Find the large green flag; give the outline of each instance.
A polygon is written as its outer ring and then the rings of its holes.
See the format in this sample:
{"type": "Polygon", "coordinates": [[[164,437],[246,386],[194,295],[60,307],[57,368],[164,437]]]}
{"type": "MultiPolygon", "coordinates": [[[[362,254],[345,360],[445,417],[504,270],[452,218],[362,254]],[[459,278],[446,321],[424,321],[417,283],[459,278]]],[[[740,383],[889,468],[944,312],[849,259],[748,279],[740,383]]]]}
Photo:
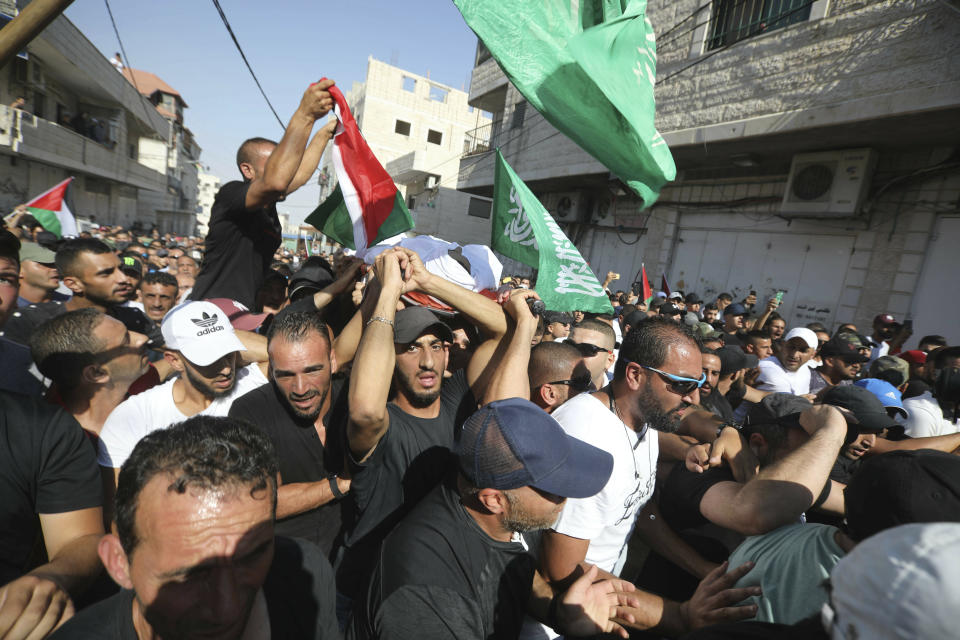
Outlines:
{"type": "Polygon", "coordinates": [[[676,170],[670,151],[654,125],[654,93],[656,50],[653,29],[645,14],[647,0],[453,0],[465,19],[520,92],[547,120],[611,170],[643,199],[645,207],[654,203],[662,186],[675,178],[676,170]]]}
{"type": "Polygon", "coordinates": [[[504,255],[538,269],[536,290],[550,311],[585,311],[599,313],[613,313],[613,308],[602,286],[576,247],[565,235],[553,218],[506,162],[498,150],[496,154],[491,247],[504,255]]]}

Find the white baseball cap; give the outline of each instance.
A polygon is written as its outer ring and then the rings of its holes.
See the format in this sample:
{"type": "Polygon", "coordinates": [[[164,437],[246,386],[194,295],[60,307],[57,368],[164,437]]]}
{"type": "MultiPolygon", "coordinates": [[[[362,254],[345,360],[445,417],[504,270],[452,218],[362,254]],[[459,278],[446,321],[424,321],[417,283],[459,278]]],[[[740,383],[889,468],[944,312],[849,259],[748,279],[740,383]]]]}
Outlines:
{"type": "Polygon", "coordinates": [[[816,334],[810,329],[803,327],[795,327],[788,332],[783,338],[784,342],[787,342],[794,338],[801,338],[807,345],[810,348],[816,349],[819,344],[816,334]]]}
{"type": "Polygon", "coordinates": [[[188,301],[173,308],[163,319],[161,328],[166,348],[180,351],[190,362],[200,366],[205,366],[211,364],[229,353],[247,350],[237,337],[226,313],[213,303],[205,301],[188,301]]]}
{"type": "Polygon", "coordinates": [[[851,640],[872,638],[907,639],[957,637],[957,610],[960,598],[960,523],[925,523],[901,525],[873,535],[859,544],[836,565],[831,574],[832,591],[829,603],[825,604],[821,613],[822,622],[834,640],[851,640]]]}

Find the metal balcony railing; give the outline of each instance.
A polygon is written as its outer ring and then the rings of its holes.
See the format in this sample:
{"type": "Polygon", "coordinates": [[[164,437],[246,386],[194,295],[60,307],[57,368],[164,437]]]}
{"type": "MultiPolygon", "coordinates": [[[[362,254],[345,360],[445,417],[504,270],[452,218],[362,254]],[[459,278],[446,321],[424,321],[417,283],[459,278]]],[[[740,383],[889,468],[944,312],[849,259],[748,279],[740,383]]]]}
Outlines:
{"type": "Polygon", "coordinates": [[[503,127],[503,120],[497,120],[483,126],[469,131],[465,135],[464,148],[462,157],[466,157],[479,154],[494,150],[504,141],[506,132],[503,127]]]}
{"type": "Polygon", "coordinates": [[[709,39],[707,49],[712,50],[727,46],[744,39],[808,20],[811,12],[811,6],[817,0],[714,0],[713,5],[709,39]]]}

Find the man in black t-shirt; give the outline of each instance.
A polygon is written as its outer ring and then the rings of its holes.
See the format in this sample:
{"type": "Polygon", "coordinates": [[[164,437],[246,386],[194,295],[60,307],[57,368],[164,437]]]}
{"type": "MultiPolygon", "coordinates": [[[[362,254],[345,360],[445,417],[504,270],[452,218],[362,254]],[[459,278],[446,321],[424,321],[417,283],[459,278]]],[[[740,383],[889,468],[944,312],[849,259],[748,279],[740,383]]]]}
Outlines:
{"type": "Polygon", "coordinates": [[[301,537],[315,543],[328,556],[341,524],[339,500],[350,490],[350,479],[336,475],[343,472],[345,460],[343,432],[346,415],[346,388],[344,382],[331,383],[338,364],[326,325],[315,312],[280,313],[270,327],[268,339],[271,384],[261,386],[235,400],[229,411],[230,416],[251,422],[270,438],[277,452],[280,471],[278,495],[276,532],[280,535],[301,537]]]}
{"type": "Polygon", "coordinates": [[[281,243],[281,228],[275,204],[307,182],[315,171],[328,141],[332,138],[337,122],[334,117],[308,141],[316,121],[328,113],[334,104],[327,89],[334,84],[330,79],[309,85],[279,144],[264,138],[250,138],[241,144],[235,161],[244,181],[232,181],[221,187],[212,206],[204,257],[189,299],[230,298],[251,309],[255,308],[256,294],[270,268],[274,253],[281,243]]]}
{"type": "Polygon", "coordinates": [[[592,601],[618,604],[609,593],[614,589],[632,591],[630,584],[619,580],[603,580],[582,591],[598,576],[595,568],[557,596],[537,570],[518,534],[547,528],[555,522],[567,497],[585,498],[597,493],[607,483],[614,464],[612,455],[566,434],[554,419],[526,399],[512,398],[489,403],[466,421],[458,448],[458,472],[433,490],[385,540],[365,603],[357,608],[347,637],[355,640],[405,638],[498,640],[517,637],[527,613],[569,635],[584,636],[624,630],[613,621],[609,605],[591,615],[592,601]]]}
{"type": "Polygon", "coordinates": [[[73,612],[72,600],[83,593],[103,570],[96,552],[99,539],[103,534],[101,486],[94,451],[77,422],[65,412],[44,402],[16,394],[0,392],[0,512],[0,637],[42,637],[73,612]],[[15,625],[16,631],[7,635],[15,625]]]}
{"type": "Polygon", "coordinates": [[[162,346],[163,340],[158,326],[150,320],[139,309],[123,306],[132,288],[128,276],[121,271],[119,258],[109,246],[99,240],[81,238],[68,241],[59,248],[56,255],[56,265],[63,282],[73,293],[73,297],[65,302],[54,301],[30,305],[17,309],[4,327],[1,336],[26,345],[35,329],[48,320],[67,312],[83,308],[95,308],[119,320],[131,331],[145,335],[150,339],[149,345],[156,348],[162,346]]]}
{"type": "Polygon", "coordinates": [[[416,253],[408,249],[395,248],[379,254],[373,267],[381,289],[374,310],[363,332],[350,378],[347,438],[351,460],[353,514],[346,514],[344,547],[337,560],[338,590],[352,599],[361,595],[374,565],[377,546],[400,518],[441,480],[448,468],[457,426],[477,408],[476,398],[482,398],[493,366],[491,359],[506,331],[506,319],[500,307],[494,301],[429,273],[416,253]],[[444,380],[449,344],[453,337],[450,329],[426,308],[416,307],[396,311],[401,294],[416,290],[441,300],[458,311],[479,329],[482,340],[465,369],[444,380]]]}
{"type": "Polygon", "coordinates": [[[733,411],[725,396],[717,388],[722,368],[721,360],[717,353],[711,349],[701,348],[702,369],[706,379],[700,390],[700,405],[725,422],[733,421],[733,411]]]}
{"type": "Polygon", "coordinates": [[[317,548],[306,541],[274,537],[277,462],[270,440],[255,428],[235,419],[200,415],[143,437],[121,470],[117,492],[115,531],[101,539],[98,553],[109,574],[124,590],[74,616],[52,637],[76,639],[145,640],[153,638],[219,637],[338,639],[332,569],[317,548]]]}

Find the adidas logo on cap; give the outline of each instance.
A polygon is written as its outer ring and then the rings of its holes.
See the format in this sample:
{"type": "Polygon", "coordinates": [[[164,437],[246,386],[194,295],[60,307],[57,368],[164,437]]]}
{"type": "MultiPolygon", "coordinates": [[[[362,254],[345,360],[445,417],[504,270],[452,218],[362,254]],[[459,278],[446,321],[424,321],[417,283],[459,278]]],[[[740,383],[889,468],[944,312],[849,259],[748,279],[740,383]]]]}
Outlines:
{"type": "Polygon", "coordinates": [[[205,328],[215,325],[218,319],[218,314],[209,315],[204,311],[199,319],[191,318],[191,321],[200,327],[205,328]]]}

